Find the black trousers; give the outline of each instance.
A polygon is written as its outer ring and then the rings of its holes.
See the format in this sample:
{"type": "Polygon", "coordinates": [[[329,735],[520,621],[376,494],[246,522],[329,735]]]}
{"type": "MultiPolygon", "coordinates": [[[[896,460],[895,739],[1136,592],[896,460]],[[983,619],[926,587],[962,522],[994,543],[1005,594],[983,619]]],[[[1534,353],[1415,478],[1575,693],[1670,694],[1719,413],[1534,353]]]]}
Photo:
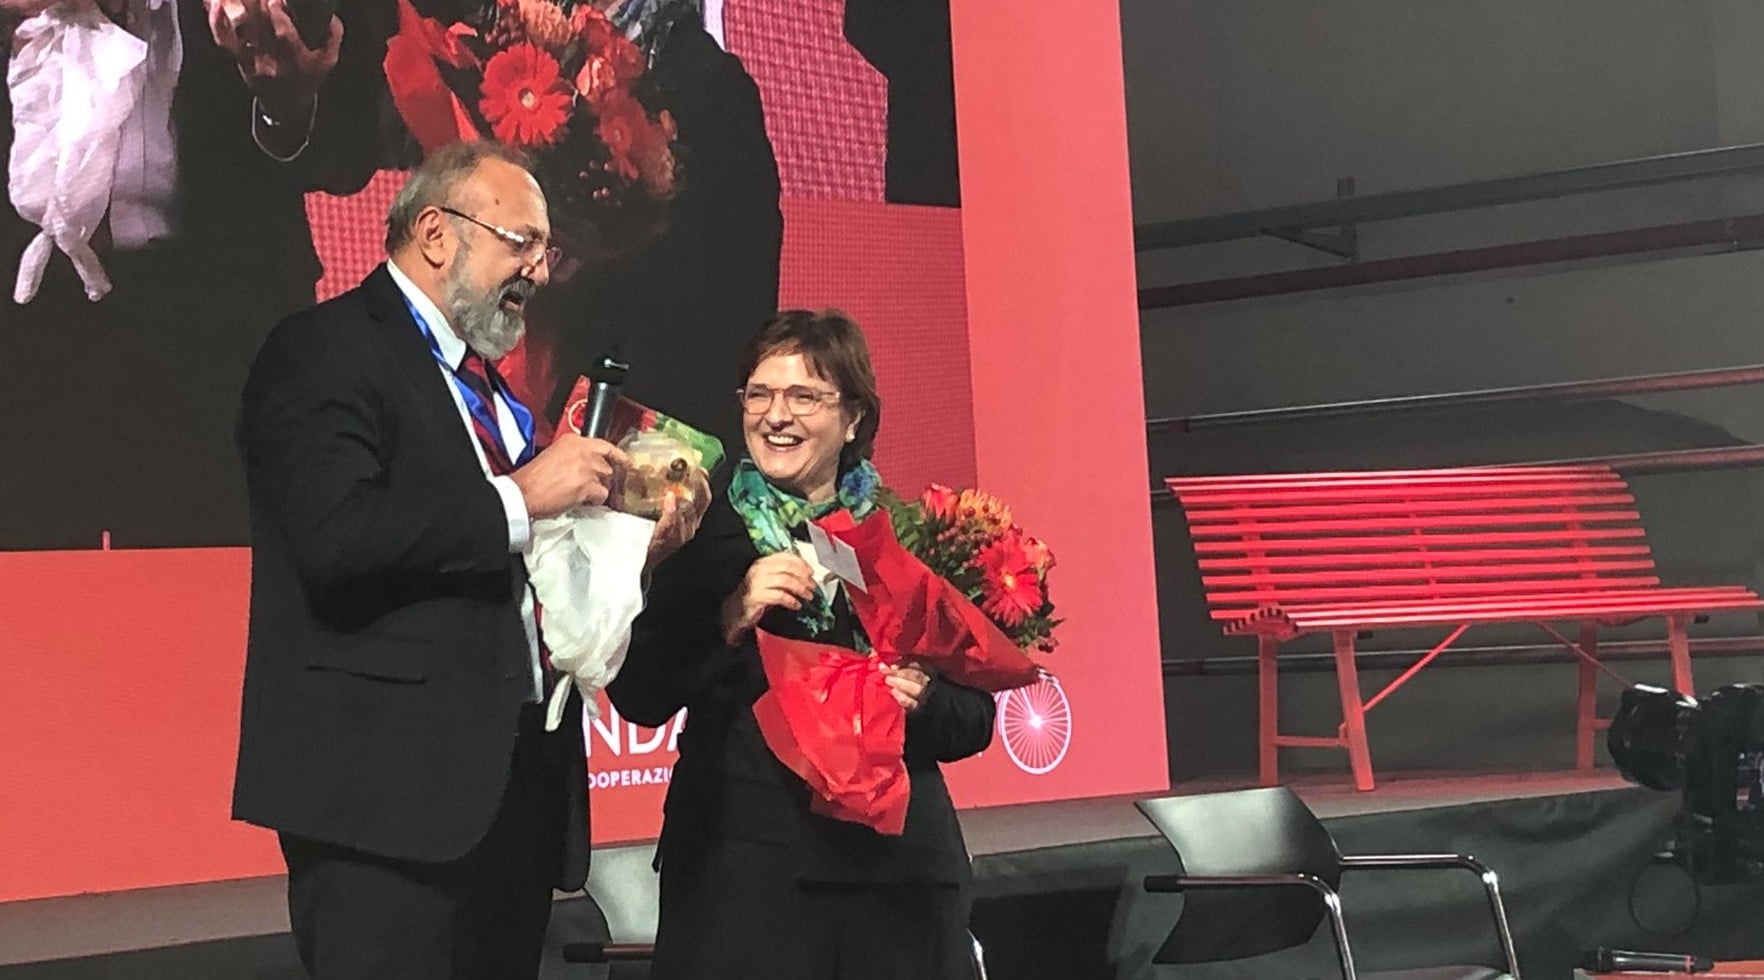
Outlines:
{"type": "Polygon", "coordinates": [[[734,840],[713,841],[685,867],[663,861],[661,909],[651,980],[965,980],[973,976],[966,925],[966,902],[958,885],[926,882],[874,883],[801,881],[792,870],[789,849],[780,845],[734,840]]]}
{"type": "Polygon", "coordinates": [[[564,784],[544,743],[542,707],[534,705],[524,710],[503,801],[486,836],[464,857],[440,865],[390,858],[283,834],[280,841],[289,870],[289,905],[292,930],[303,966],[314,980],[516,980],[536,977],[564,846],[564,784]]]}

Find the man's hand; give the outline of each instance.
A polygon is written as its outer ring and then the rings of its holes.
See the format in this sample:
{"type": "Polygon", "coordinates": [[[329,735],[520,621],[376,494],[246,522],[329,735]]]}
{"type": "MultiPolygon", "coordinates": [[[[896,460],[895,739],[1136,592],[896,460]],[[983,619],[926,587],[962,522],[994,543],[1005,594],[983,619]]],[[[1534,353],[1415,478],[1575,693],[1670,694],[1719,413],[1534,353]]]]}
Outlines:
{"type": "Polygon", "coordinates": [[[696,534],[711,501],[711,495],[708,480],[703,470],[695,470],[690,480],[690,500],[686,501],[672,493],[665,494],[662,503],[662,510],[651,538],[645,568],[646,574],[686,544],[696,534]]]}
{"type": "Polygon", "coordinates": [[[750,566],[740,586],[722,603],[720,623],[725,642],[730,646],[737,646],[771,607],[776,606],[798,611],[815,596],[813,573],[807,562],[794,552],[786,551],[762,557],[750,566]]]}
{"type": "Polygon", "coordinates": [[[632,465],[630,457],[611,443],[562,431],[549,446],[510,475],[524,497],[530,518],[538,519],[556,516],[578,506],[594,506],[604,504],[612,493],[621,472],[632,465]]]}
{"type": "Polygon", "coordinates": [[[324,46],[316,50],[308,47],[296,29],[285,0],[203,0],[214,42],[234,57],[242,77],[267,114],[277,123],[284,123],[304,129],[318,91],[337,63],[343,31],[340,20],[332,16],[324,46]]]}
{"type": "Polygon", "coordinates": [[[27,19],[55,5],[58,0],[0,0],[0,15],[15,17],[21,19],[27,19]]]}

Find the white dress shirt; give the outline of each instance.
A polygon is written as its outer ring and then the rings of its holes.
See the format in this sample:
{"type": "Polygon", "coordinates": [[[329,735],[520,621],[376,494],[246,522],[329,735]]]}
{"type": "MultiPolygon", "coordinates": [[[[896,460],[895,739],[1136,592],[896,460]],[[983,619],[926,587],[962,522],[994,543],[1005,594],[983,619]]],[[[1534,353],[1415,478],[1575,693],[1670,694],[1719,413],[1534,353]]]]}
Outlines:
{"type": "Polygon", "coordinates": [[[126,30],[147,44],[145,83],[140,98],[121,129],[109,213],[111,240],[118,249],[137,249],[176,233],[172,220],[178,170],[171,109],[183,58],[183,47],[176,0],[128,0],[126,30]]]}
{"type": "MultiPolygon", "coordinates": [[[[511,477],[492,475],[489,464],[480,444],[468,409],[456,383],[452,365],[457,366],[467,352],[467,346],[438,308],[395,264],[389,261],[386,266],[395,283],[421,317],[436,341],[447,364],[436,361],[436,368],[443,378],[483,473],[501,497],[508,525],[510,553],[523,553],[531,542],[531,524],[522,493],[511,477]]],[[[528,641],[536,700],[543,700],[545,694],[534,601],[531,589],[526,589],[521,598],[521,614],[528,641]]],[[[498,421],[504,444],[511,459],[518,459],[527,446],[503,393],[499,389],[495,394],[498,421]]]]}

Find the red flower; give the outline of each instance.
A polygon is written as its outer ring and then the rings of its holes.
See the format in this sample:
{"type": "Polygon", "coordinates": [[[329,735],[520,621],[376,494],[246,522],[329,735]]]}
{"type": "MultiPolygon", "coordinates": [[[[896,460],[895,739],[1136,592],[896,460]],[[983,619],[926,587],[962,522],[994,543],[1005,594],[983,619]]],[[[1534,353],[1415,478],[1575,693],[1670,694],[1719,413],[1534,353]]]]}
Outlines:
{"type": "Polygon", "coordinates": [[[920,498],[927,514],[939,522],[949,522],[953,516],[957,500],[956,491],[944,485],[933,483],[924,492],[920,498]]]}
{"type": "Polygon", "coordinates": [[[555,142],[567,120],[570,106],[570,94],[562,79],[558,62],[540,47],[530,42],[519,42],[496,54],[485,67],[481,88],[480,106],[496,137],[503,142],[523,146],[544,146],[555,142]]]}
{"type": "Polygon", "coordinates": [[[597,136],[607,148],[609,155],[608,169],[625,180],[636,180],[639,176],[638,155],[643,151],[650,124],[643,108],[636,100],[622,95],[607,100],[597,108],[598,115],[597,136]]]}
{"type": "Polygon", "coordinates": [[[601,11],[590,4],[582,3],[575,8],[572,17],[572,27],[583,40],[590,57],[597,56],[607,59],[615,74],[619,84],[628,86],[643,72],[644,59],[641,49],[610,21],[601,11]]]}
{"type": "Polygon", "coordinates": [[[1044,600],[1041,584],[1019,537],[1012,535],[1001,539],[983,550],[977,558],[981,571],[982,609],[1008,629],[1021,624],[1025,618],[1040,609],[1044,600]]]}

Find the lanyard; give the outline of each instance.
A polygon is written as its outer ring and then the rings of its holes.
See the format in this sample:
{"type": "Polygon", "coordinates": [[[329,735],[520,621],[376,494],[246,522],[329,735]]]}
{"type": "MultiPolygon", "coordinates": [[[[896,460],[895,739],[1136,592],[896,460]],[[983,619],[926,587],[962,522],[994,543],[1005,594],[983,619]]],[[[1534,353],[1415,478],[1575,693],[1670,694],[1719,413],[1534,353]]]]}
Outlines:
{"type": "MultiPolygon", "coordinates": [[[[411,299],[400,289],[400,294],[424,336],[434,357],[448,372],[468,411],[501,445],[505,456],[509,455],[492,405],[486,403],[473,388],[458,376],[457,366],[448,362],[431,327],[411,299]]],[[[517,467],[527,462],[536,454],[536,427],[532,414],[513,394],[495,371],[491,370],[489,374],[493,386],[511,412],[524,442],[521,454],[514,462],[517,467]]]]}

